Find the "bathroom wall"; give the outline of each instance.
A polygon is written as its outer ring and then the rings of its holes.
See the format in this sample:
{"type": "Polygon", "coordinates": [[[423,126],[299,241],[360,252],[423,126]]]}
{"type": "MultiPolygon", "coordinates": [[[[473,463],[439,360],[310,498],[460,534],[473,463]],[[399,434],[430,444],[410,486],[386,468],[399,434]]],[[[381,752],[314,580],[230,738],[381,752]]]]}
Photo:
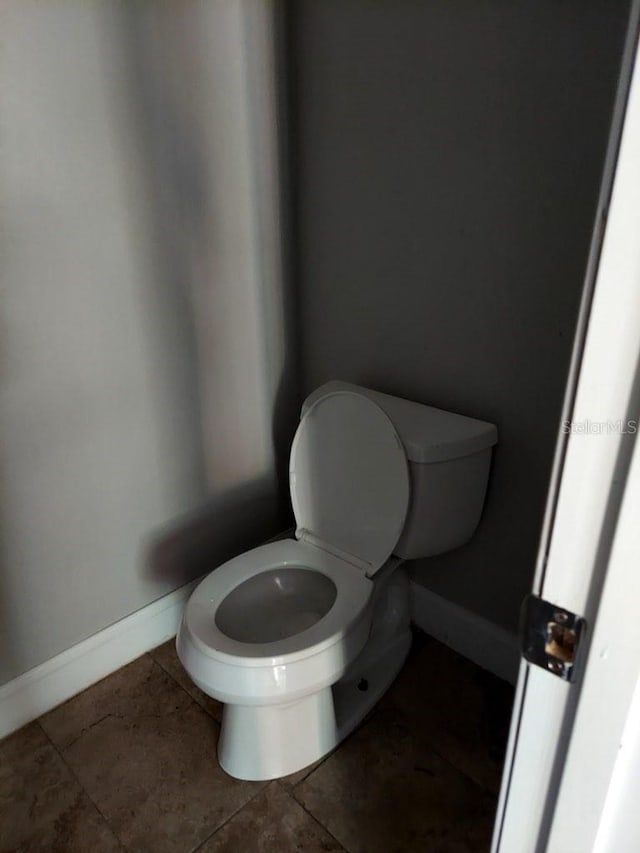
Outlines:
{"type": "Polygon", "coordinates": [[[507,628],[516,626],[519,606],[531,580],[605,148],[628,7],[624,2],[485,2],[441,0],[369,3],[362,0],[298,0],[290,5],[288,40],[295,147],[297,270],[300,294],[303,386],[306,391],[331,378],[341,378],[497,423],[500,435],[483,520],[472,542],[455,552],[414,565],[413,576],[420,583],[507,628]]]}
{"type": "Polygon", "coordinates": [[[0,604],[0,683],[4,683],[275,532],[283,522],[276,462],[286,452],[295,419],[289,306],[283,284],[280,253],[275,99],[268,5],[227,1],[162,4],[9,0],[3,4],[0,88],[2,228],[0,249],[2,285],[0,404],[2,437],[0,604]]]}

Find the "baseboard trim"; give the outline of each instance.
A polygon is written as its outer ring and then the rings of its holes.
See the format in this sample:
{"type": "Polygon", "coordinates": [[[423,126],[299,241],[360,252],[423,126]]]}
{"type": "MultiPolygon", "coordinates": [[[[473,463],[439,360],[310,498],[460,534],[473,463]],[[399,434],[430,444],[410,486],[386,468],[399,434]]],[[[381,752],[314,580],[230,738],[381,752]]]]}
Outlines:
{"type": "Polygon", "coordinates": [[[419,628],[462,655],[506,681],[515,684],[517,679],[520,657],[517,635],[497,625],[434,593],[420,584],[411,581],[411,597],[412,620],[419,628]]]}
{"type": "Polygon", "coordinates": [[[176,634],[185,603],[197,580],[180,588],[157,600],[5,684],[0,687],[0,738],[4,737],[65,701],[176,634]]]}

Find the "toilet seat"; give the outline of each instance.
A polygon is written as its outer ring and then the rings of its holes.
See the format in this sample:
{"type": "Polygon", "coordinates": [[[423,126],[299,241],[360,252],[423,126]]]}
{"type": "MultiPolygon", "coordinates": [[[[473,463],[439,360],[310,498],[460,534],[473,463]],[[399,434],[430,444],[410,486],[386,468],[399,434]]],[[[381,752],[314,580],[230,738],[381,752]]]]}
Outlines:
{"type": "Polygon", "coordinates": [[[248,667],[285,665],[318,654],[336,643],[340,643],[362,616],[370,601],[373,584],[363,573],[345,561],[307,542],[289,539],[262,545],[231,560],[208,575],[193,592],[185,611],[184,620],[194,644],[203,654],[229,664],[248,667]],[[329,578],[336,587],[336,598],[327,613],[309,628],[285,638],[266,643],[246,643],[231,638],[216,625],[216,612],[230,593],[243,583],[264,572],[278,568],[294,568],[318,572],[329,578]]]}
{"type": "Polygon", "coordinates": [[[316,399],[302,417],[292,444],[289,469],[291,499],[297,525],[296,536],[342,558],[372,577],[388,560],[402,533],[409,505],[409,471],[404,447],[393,423],[379,405],[366,396],[350,391],[332,391],[316,399]]]}

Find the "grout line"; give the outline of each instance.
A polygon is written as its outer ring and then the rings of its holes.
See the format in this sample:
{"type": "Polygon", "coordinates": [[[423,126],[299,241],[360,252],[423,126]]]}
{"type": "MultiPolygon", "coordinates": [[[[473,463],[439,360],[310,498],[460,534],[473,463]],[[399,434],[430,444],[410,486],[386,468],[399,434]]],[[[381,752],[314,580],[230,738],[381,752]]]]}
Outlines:
{"type": "Polygon", "coordinates": [[[309,767],[308,772],[296,782],[292,784],[285,781],[286,777],[281,777],[274,780],[287,792],[291,792],[298,786],[311,777],[316,771],[320,769],[329,758],[334,755],[339,746],[337,746],[318,761],[317,765],[309,767]]]}
{"type": "Polygon", "coordinates": [[[153,656],[153,649],[147,653],[154,663],[158,665],[163,672],[194,702],[214,721],[219,729],[221,725],[220,721],[216,718],[210,709],[209,709],[190,693],[162,663],[153,656]]]}
{"type": "Polygon", "coordinates": [[[443,754],[433,745],[429,750],[446,763],[458,773],[470,781],[483,792],[489,794],[497,800],[498,796],[498,792],[494,791],[485,784],[481,782],[473,776],[466,770],[458,766],[455,762],[445,755],[443,754]]]}
{"type": "MultiPolygon", "coordinates": [[[[311,778],[315,773],[321,769],[328,760],[337,754],[339,750],[362,730],[368,726],[379,713],[383,713],[388,709],[379,709],[376,705],[366,714],[364,719],[341,741],[329,752],[320,759],[318,764],[294,784],[289,784],[284,781],[285,777],[276,780],[286,792],[293,796],[298,787],[311,778]]],[[[299,802],[295,796],[296,802],[299,802]]]]}
{"type": "MultiPolygon", "coordinates": [[[[483,792],[497,799],[499,793],[494,790],[485,783],[476,778],[466,769],[460,766],[453,760],[439,749],[434,734],[433,737],[427,737],[424,744],[427,750],[438,757],[459,774],[471,782],[483,792]]],[[[407,726],[406,729],[413,739],[418,737],[412,727],[407,726]]]]}
{"type": "Polygon", "coordinates": [[[232,820],[255,800],[266,788],[269,784],[276,780],[271,780],[263,784],[258,791],[254,794],[244,803],[232,813],[202,841],[198,843],[199,844],[188,853],[196,853],[232,820]]]}
{"type": "Polygon", "coordinates": [[[276,780],[283,788],[286,792],[291,792],[313,775],[322,767],[327,760],[336,755],[343,745],[347,743],[371,722],[379,711],[383,711],[386,709],[378,709],[377,705],[368,712],[360,723],[342,740],[332,749],[318,760],[317,766],[312,767],[307,774],[306,774],[294,784],[287,784],[284,780],[286,777],[279,778],[276,780]]]}
{"type": "Polygon", "coordinates": [[[74,769],[70,766],[61,750],[48,734],[44,728],[40,723],[40,717],[33,721],[39,728],[60,758],[65,766],[94,807],[103,820],[122,849],[128,853],[128,849],[112,825],[110,821],[95,801],[78,776],[74,769]]]}
{"type": "Polygon", "coordinates": [[[350,853],[347,847],[335,836],[331,830],[318,819],[298,798],[294,796],[293,790],[287,792],[291,797],[314,822],[318,825],[337,843],[341,850],[346,853],[350,853]]]}

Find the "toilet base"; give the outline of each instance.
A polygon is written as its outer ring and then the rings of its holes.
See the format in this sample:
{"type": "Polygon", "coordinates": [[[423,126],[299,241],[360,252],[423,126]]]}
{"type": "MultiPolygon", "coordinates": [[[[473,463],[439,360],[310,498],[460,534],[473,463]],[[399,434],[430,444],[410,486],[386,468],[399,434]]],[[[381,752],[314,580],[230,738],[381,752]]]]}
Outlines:
{"type": "Polygon", "coordinates": [[[351,733],[379,701],[391,685],[403,667],[412,642],[412,633],[408,630],[403,634],[398,636],[377,656],[363,654],[361,664],[344,678],[333,686],[333,697],[338,735],[338,743],[351,733]]]}
{"type": "Polygon", "coordinates": [[[223,770],[235,778],[250,781],[262,781],[282,777],[307,767],[327,754],[352,732],[379,701],[401,670],[411,645],[411,631],[407,631],[400,635],[377,656],[365,652],[346,676],[334,685],[285,705],[251,706],[225,705],[218,747],[218,760],[223,770]]]}
{"type": "Polygon", "coordinates": [[[314,762],[334,748],[340,739],[336,722],[331,686],[317,692],[285,705],[250,706],[232,705],[224,706],[218,749],[219,764],[228,774],[238,779],[253,781],[262,781],[281,777],[294,772],[314,762]]]}

